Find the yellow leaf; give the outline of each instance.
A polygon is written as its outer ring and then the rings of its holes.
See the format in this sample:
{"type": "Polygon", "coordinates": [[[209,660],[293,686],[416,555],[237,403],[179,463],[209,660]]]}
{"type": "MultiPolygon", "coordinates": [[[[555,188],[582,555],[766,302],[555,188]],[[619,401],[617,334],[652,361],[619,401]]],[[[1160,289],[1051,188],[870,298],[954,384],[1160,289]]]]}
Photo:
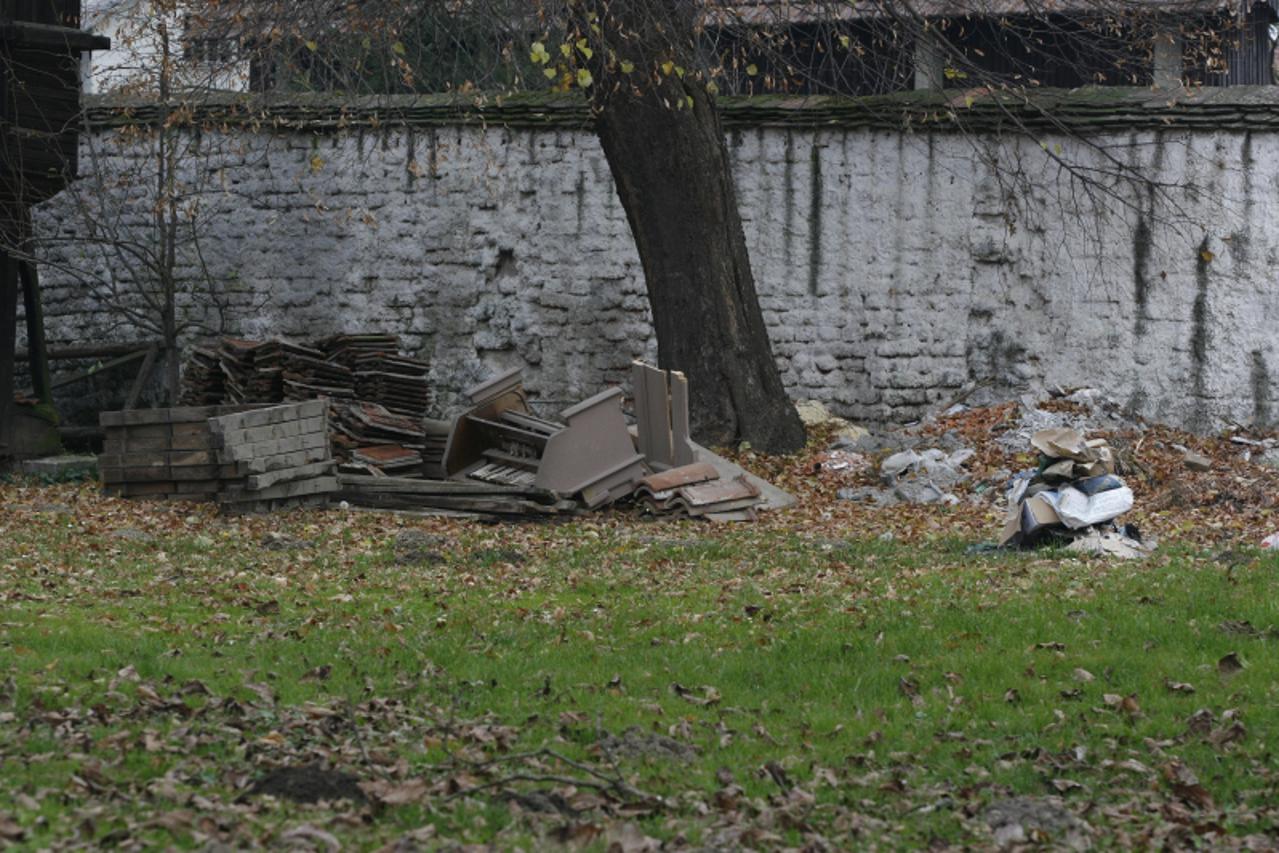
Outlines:
{"type": "Polygon", "coordinates": [[[838,38],[840,43],[845,49],[849,48],[851,41],[850,37],[846,35],[842,35],[838,38]]]}
{"type": "Polygon", "coordinates": [[[754,76],[758,75],[759,71],[757,65],[753,64],[748,65],[746,69],[746,73],[750,76],[754,76]]]}
{"type": "Polygon", "coordinates": [[[1204,262],[1209,263],[1213,261],[1215,257],[1214,253],[1209,250],[1205,249],[1200,251],[1200,256],[1204,262]]]}
{"type": "Polygon", "coordinates": [[[713,80],[707,83],[706,89],[708,93],[712,95],[717,95],[719,91],[719,87],[713,80]]]}
{"type": "Polygon", "coordinates": [[[313,40],[307,40],[305,43],[306,48],[312,52],[316,52],[318,49],[318,44],[313,40]]]}
{"type": "Polygon", "coordinates": [[[593,50],[588,45],[587,39],[583,38],[577,41],[576,44],[577,49],[582,53],[585,58],[590,59],[593,55],[593,50]]]}
{"type": "Polygon", "coordinates": [[[317,153],[312,155],[309,162],[310,167],[313,172],[318,172],[322,170],[325,164],[324,159],[317,153]]]}
{"type": "Polygon", "coordinates": [[[570,57],[572,53],[572,48],[569,44],[565,43],[559,46],[561,54],[566,58],[570,57]]]}
{"type": "Polygon", "coordinates": [[[558,73],[557,69],[553,67],[546,67],[543,72],[547,79],[555,79],[558,73]]]}
{"type": "Polygon", "coordinates": [[[576,79],[577,85],[582,88],[588,88],[593,82],[593,78],[591,73],[588,69],[582,68],[577,70],[576,79]]]}
{"type": "Polygon", "coordinates": [[[635,67],[633,63],[627,60],[621,61],[620,67],[623,73],[628,74],[632,73],[635,67]]]}
{"type": "Polygon", "coordinates": [[[401,42],[397,41],[392,44],[391,47],[394,53],[401,56],[405,55],[407,51],[405,45],[401,42]]]}
{"type": "Polygon", "coordinates": [[[663,74],[669,77],[674,68],[674,63],[670,61],[662,63],[661,68],[663,74]]]}

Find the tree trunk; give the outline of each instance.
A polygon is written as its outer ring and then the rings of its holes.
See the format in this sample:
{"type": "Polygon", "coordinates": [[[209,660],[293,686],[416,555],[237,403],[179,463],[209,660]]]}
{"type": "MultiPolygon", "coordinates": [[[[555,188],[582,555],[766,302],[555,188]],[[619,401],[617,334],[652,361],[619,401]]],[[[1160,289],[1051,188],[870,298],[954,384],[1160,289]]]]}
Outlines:
{"type": "MultiPolygon", "coordinates": [[[[762,452],[787,453],[803,447],[806,432],[781,382],[758,301],[722,127],[710,93],[690,76],[655,73],[641,84],[616,66],[598,62],[598,83],[592,88],[598,134],[631,228],[643,269],[657,337],[660,367],[684,371],[688,375],[694,435],[701,441],[723,446],[745,440],[762,452]]],[[[693,67],[694,31],[681,0],[590,0],[584,4],[609,33],[624,33],[596,53],[630,57],[636,69],[658,69],[663,57],[673,57],[673,65],[693,67]]]]}

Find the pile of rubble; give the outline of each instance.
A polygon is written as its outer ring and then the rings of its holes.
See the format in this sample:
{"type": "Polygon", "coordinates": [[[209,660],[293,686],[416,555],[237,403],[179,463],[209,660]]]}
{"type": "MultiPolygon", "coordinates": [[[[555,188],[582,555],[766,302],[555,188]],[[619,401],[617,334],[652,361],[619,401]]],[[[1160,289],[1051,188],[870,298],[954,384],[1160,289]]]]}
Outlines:
{"type": "Polygon", "coordinates": [[[337,487],[327,428],[327,403],[319,401],[273,407],[249,406],[209,406],[103,413],[101,421],[107,436],[104,453],[98,460],[106,494],[115,496],[217,501],[227,513],[234,514],[322,504],[337,487]]]}
{"type": "MultiPolygon", "coordinates": [[[[450,422],[427,419],[426,364],[391,352],[396,339],[383,335],[343,335],[306,347],[288,343],[224,340],[216,352],[199,350],[188,365],[185,400],[206,400],[223,396],[253,411],[229,416],[225,409],[184,407],[161,414],[103,413],[103,425],[139,418],[179,418],[200,430],[207,488],[200,494],[217,499],[226,511],[267,511],[286,506],[335,499],[356,506],[497,519],[570,515],[628,501],[650,514],[724,521],[754,520],[758,510],[791,505],[792,497],[690,441],[687,382],[681,374],[635,363],[633,373],[635,425],[626,423],[621,389],[610,388],[548,419],[534,412],[524,391],[521,369],[508,370],[467,390],[468,408],[450,422]],[[301,416],[296,404],[274,405],[295,395],[313,398],[301,416]]],[[[155,457],[130,457],[118,484],[113,482],[113,494],[177,497],[176,486],[135,488],[128,479],[172,471],[172,448],[166,445],[155,457]]]]}
{"type": "Polygon", "coordinates": [[[1115,520],[1133,507],[1133,493],[1116,474],[1114,453],[1104,438],[1086,439],[1081,431],[1066,427],[1038,431],[1031,437],[1031,446],[1041,454],[1038,468],[1025,471],[1015,477],[1007,495],[1009,511],[1001,542],[1005,547],[1034,547],[1046,542],[1058,543],[1073,551],[1129,557],[1143,557],[1151,550],[1132,526],[1120,526],[1115,520]]]}
{"type": "Polygon", "coordinates": [[[336,456],[353,473],[379,474],[401,472],[424,464],[438,469],[443,453],[443,438],[438,425],[430,427],[423,421],[431,405],[428,362],[402,355],[398,337],[384,334],[343,334],[304,345],[280,340],[258,341],[223,338],[215,348],[195,348],[183,372],[180,405],[189,406],[267,404],[324,399],[334,407],[330,419],[336,456]]]}

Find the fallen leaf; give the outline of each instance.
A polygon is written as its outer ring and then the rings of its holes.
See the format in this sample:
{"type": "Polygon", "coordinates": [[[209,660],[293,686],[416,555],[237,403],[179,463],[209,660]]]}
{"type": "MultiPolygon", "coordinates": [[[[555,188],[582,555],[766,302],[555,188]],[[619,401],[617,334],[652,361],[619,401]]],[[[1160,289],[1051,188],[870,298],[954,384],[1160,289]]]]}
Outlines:
{"type": "Polygon", "coordinates": [[[718,690],[714,686],[705,685],[698,689],[689,688],[677,683],[671,683],[671,693],[692,704],[703,706],[713,705],[721,701],[722,697],[718,690]]]}

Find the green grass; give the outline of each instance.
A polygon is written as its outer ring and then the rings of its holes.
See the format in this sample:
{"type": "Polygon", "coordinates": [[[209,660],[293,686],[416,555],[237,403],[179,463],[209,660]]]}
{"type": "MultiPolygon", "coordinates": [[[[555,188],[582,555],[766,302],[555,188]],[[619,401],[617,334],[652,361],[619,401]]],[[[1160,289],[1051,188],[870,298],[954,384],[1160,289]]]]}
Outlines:
{"type": "Polygon", "coordinates": [[[961,541],[817,540],[797,531],[605,522],[541,528],[432,523],[445,560],[422,566],[396,564],[392,539],[408,522],[332,513],[236,523],[169,510],[153,518],[80,496],[71,516],[10,511],[0,551],[0,824],[21,848],[73,843],[200,846],[209,840],[274,845],[303,825],[359,847],[376,847],[407,834],[529,848],[572,837],[601,848],[625,826],[670,844],[799,845],[816,835],[836,846],[990,845],[983,809],[1007,796],[1057,796],[1089,822],[1103,847],[1255,837],[1274,843],[1275,763],[1267,737],[1279,721],[1279,637],[1279,559],[1256,552],[1215,556],[1167,546],[1145,563],[1090,562],[1059,554],[968,556],[961,541]],[[421,786],[409,802],[308,806],[244,794],[273,767],[325,761],[370,782],[421,786]],[[695,759],[602,753],[599,738],[634,727],[696,748],[695,759]],[[512,806],[510,794],[560,793],[581,812],[512,806]],[[562,780],[599,781],[618,778],[652,799],[609,789],[592,801],[562,780]],[[309,541],[300,549],[273,552],[258,545],[267,526],[309,541]],[[1187,720],[1204,708],[1215,720],[1206,732],[1191,732],[1187,720]],[[150,540],[120,539],[115,527],[146,525],[150,540]],[[1172,782],[1179,764],[1197,776],[1201,790],[1172,782]],[[1234,651],[1245,665],[1223,673],[1219,661],[1234,651]],[[544,749],[571,760],[511,757],[544,749]]]}

